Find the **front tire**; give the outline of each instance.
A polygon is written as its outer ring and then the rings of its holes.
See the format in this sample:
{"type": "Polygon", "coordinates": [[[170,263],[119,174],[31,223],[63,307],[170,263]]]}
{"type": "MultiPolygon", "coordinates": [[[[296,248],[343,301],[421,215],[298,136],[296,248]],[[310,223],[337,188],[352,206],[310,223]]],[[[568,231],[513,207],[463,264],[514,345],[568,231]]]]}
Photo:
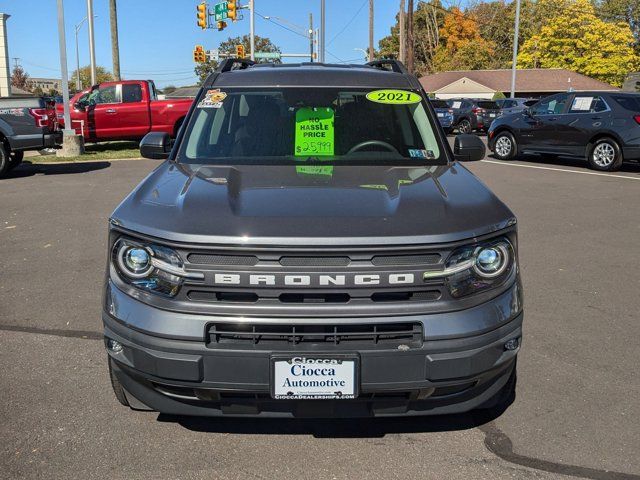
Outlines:
{"type": "Polygon", "coordinates": [[[8,145],[6,142],[0,140],[0,178],[4,176],[8,172],[11,161],[8,145]]]}
{"type": "Polygon", "coordinates": [[[24,155],[24,151],[15,151],[10,154],[10,158],[9,163],[7,170],[8,171],[12,170],[13,169],[22,163],[24,155]]]}
{"type": "Polygon", "coordinates": [[[600,171],[616,171],[620,169],[623,162],[623,157],[622,152],[617,142],[610,138],[602,138],[594,142],[589,149],[587,156],[587,160],[591,168],[600,171]]]}
{"type": "Polygon", "coordinates": [[[509,132],[504,131],[498,134],[494,142],[494,154],[498,159],[503,160],[511,160],[516,156],[517,152],[517,144],[513,135],[509,132]]]}

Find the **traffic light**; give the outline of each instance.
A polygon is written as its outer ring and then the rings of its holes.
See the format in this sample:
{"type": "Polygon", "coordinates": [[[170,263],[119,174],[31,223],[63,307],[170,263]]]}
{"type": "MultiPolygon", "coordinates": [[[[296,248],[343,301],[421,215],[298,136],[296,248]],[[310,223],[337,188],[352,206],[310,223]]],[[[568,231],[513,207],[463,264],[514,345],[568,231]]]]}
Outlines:
{"type": "Polygon", "coordinates": [[[228,0],[227,3],[227,17],[233,21],[237,21],[237,1],[235,0],[228,0]]]}
{"type": "Polygon", "coordinates": [[[194,46],[193,55],[194,62],[199,63],[205,63],[206,61],[206,54],[204,50],[203,46],[199,45],[194,46]]]}
{"type": "Polygon", "coordinates": [[[244,58],[245,56],[245,50],[243,45],[236,45],[235,47],[236,53],[236,57],[239,58],[244,58]]]}
{"type": "Polygon", "coordinates": [[[197,5],[197,25],[202,29],[206,29],[208,26],[207,3],[203,2],[197,5]]]}
{"type": "Polygon", "coordinates": [[[227,27],[227,23],[223,21],[218,21],[217,24],[217,30],[220,31],[225,30],[223,29],[227,27]]]}

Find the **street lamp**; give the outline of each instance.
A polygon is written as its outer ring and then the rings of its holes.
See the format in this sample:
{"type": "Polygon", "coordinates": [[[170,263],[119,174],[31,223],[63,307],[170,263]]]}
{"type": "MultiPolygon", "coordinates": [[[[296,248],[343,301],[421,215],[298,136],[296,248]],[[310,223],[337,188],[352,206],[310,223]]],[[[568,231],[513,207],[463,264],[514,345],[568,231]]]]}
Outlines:
{"type": "Polygon", "coordinates": [[[360,48],[354,48],[355,51],[361,51],[364,55],[366,60],[368,58],[369,54],[367,50],[360,48]]]}
{"type": "MultiPolygon", "coordinates": [[[[80,91],[82,87],[81,85],[80,76],[79,50],[78,43],[78,33],[84,22],[88,20],[88,17],[84,17],[79,23],[75,25],[75,33],[76,55],[77,66],[76,75],[76,91],[80,91]]],[[[94,15],[95,19],[98,15],[94,15]]]]}

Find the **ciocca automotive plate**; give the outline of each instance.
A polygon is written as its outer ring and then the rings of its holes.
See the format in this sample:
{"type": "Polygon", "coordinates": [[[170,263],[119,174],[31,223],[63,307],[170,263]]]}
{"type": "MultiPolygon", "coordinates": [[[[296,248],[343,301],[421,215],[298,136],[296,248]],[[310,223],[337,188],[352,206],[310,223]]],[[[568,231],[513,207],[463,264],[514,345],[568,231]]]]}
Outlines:
{"type": "Polygon", "coordinates": [[[325,356],[311,355],[287,356],[272,356],[272,362],[271,391],[274,399],[352,399],[357,396],[358,358],[354,356],[343,356],[337,355],[325,356]]]}

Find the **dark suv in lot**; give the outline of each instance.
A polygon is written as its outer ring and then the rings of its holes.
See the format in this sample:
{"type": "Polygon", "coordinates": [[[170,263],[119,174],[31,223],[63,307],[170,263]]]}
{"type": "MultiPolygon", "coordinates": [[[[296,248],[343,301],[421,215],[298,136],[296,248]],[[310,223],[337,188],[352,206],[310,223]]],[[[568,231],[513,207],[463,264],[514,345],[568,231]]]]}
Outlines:
{"type": "Polygon", "coordinates": [[[585,158],[592,169],[606,171],[618,170],[624,161],[640,161],[640,95],[620,92],[585,92],[552,95],[543,99],[521,112],[502,117],[493,123],[489,131],[489,147],[497,158],[507,160],[514,158],[519,154],[531,153],[557,156],[561,155],[585,158]]]}
{"type": "Polygon", "coordinates": [[[472,135],[458,135],[452,152],[421,85],[399,62],[386,60],[358,66],[252,64],[249,60],[228,59],[205,81],[173,145],[167,133],[151,132],[141,142],[141,155],[165,160],[114,210],[109,223],[108,260],[102,316],[112,384],[118,401],[133,408],[188,415],[369,416],[442,414],[505,405],[513,398],[523,317],[516,223],[513,213],[457,160],[479,160],[485,154],[481,139],[472,135]]]}
{"type": "Polygon", "coordinates": [[[454,128],[457,128],[459,132],[467,134],[476,131],[486,132],[494,120],[501,115],[501,110],[497,103],[491,100],[460,98],[462,99],[451,99],[446,101],[454,113],[454,128]]]}

